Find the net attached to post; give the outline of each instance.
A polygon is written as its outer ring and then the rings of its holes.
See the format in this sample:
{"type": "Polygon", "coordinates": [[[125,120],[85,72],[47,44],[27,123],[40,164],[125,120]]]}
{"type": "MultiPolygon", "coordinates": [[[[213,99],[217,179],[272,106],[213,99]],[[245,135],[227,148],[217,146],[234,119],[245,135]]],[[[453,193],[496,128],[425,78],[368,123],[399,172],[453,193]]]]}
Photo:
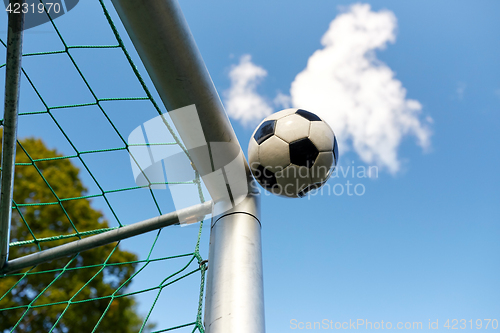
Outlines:
{"type": "MultiPolygon", "coordinates": [[[[194,179],[175,183],[148,178],[140,161],[144,152],[154,153],[155,147],[168,147],[174,152],[187,153],[165,116],[161,117],[164,133],[171,141],[155,142],[131,142],[127,136],[139,127],[147,133],[146,122],[164,113],[155,100],[146,77],[142,77],[134,62],[135,53],[129,53],[119,33],[121,29],[110,3],[101,0],[80,2],[72,11],[39,27],[25,32],[23,51],[18,143],[17,148],[10,250],[10,260],[120,227],[143,219],[161,215],[174,210],[171,191],[164,190],[172,185],[194,189],[198,202],[205,202],[199,176],[193,171],[194,179]],[[131,169],[139,170],[143,178],[138,186],[131,169]]],[[[142,332],[148,331],[203,332],[201,313],[206,265],[200,253],[201,224],[187,232],[175,232],[182,237],[189,234],[189,243],[178,247],[189,251],[173,254],[161,238],[171,230],[158,230],[134,241],[126,248],[119,242],[0,276],[0,332],[142,332]],[[193,291],[188,298],[167,290],[181,284],[193,291]],[[169,326],[153,325],[160,312],[168,319],[169,326]],[[191,313],[178,313],[189,298],[191,313]]],[[[2,37],[0,42],[6,50],[6,38],[2,37]]],[[[5,63],[0,68],[5,77],[5,63]]],[[[156,166],[166,168],[161,162],[156,166]]]]}

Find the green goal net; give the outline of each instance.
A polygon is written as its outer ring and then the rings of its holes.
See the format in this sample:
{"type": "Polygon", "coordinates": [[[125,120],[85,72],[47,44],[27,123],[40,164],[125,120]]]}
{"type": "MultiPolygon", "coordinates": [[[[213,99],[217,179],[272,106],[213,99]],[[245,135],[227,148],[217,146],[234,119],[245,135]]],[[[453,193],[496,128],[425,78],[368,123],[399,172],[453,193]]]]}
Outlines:
{"type": "MultiPolygon", "coordinates": [[[[144,185],[135,184],[131,166],[134,162],[133,145],[126,139],[134,128],[165,112],[147,77],[125,34],[110,2],[100,1],[82,1],[69,13],[24,32],[18,136],[16,157],[9,260],[21,257],[175,210],[170,192],[157,187],[171,185],[167,179],[160,183],[150,180],[144,185]]],[[[201,314],[206,263],[201,255],[202,223],[184,228],[175,227],[139,236],[0,276],[0,332],[204,332],[201,314]]],[[[187,154],[165,115],[163,131],[172,139],[168,142],[156,143],[187,154]]],[[[199,178],[193,170],[193,179],[177,185],[194,188],[199,202],[204,202],[202,186],[199,178]]],[[[6,31],[1,36],[0,42],[6,51],[6,31]]],[[[5,62],[0,68],[0,75],[5,78],[5,62]]],[[[7,15],[2,20],[6,30],[7,15]]]]}

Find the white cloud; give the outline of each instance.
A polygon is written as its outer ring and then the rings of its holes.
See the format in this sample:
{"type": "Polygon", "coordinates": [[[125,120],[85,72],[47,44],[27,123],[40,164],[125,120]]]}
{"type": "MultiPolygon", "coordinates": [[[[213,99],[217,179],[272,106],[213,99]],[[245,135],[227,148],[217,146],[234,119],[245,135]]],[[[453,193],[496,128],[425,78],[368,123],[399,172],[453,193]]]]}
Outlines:
{"type": "Polygon", "coordinates": [[[252,63],[250,55],[243,55],[240,59],[239,65],[233,65],[229,73],[229,77],[231,81],[231,85],[229,89],[224,92],[226,110],[230,116],[245,125],[257,123],[270,114],[273,110],[266,100],[256,92],[256,88],[263,78],[267,77],[267,71],[263,68],[252,63]]]}
{"type": "Polygon", "coordinates": [[[273,101],[275,105],[275,106],[280,107],[284,109],[289,108],[291,107],[292,103],[291,97],[280,92],[276,95],[276,96],[273,101]]]}
{"type": "Polygon", "coordinates": [[[420,145],[425,148],[429,145],[430,131],[418,118],[422,106],[418,101],[406,99],[406,90],[389,67],[375,58],[374,50],[385,48],[388,42],[395,42],[396,17],[389,11],[372,12],[368,4],[356,4],[333,20],[321,40],[324,48],[316,51],[309,59],[306,68],[297,75],[291,87],[291,96],[294,106],[310,110],[317,113],[329,123],[335,131],[339,141],[339,149],[344,152],[352,148],[365,163],[374,163],[394,173],[400,169],[400,162],[396,153],[404,135],[411,134],[416,136],[420,145]]]}
{"type": "MultiPolygon", "coordinates": [[[[397,151],[403,137],[407,135],[415,135],[419,145],[425,148],[430,144],[430,131],[428,126],[433,120],[428,116],[424,122],[419,119],[422,107],[418,101],[406,98],[406,90],[390,68],[376,58],[375,50],[384,49],[389,42],[394,43],[397,24],[394,14],[389,11],[373,12],[368,4],[355,4],[334,19],[321,40],[323,48],[316,51],[309,58],[305,69],[297,75],[291,85],[290,97],[279,93],[275,100],[275,104],[285,107],[289,104],[315,112],[329,123],[337,135],[341,154],[349,150],[354,150],[364,162],[377,165],[394,173],[401,169],[397,151]]],[[[243,82],[229,90],[236,96],[251,96],[250,100],[259,107],[250,107],[250,102],[245,107],[246,99],[240,98],[237,103],[238,107],[232,106],[232,110],[247,110],[255,113],[252,117],[262,119],[271,107],[264,99],[257,96],[255,92],[256,78],[263,78],[266,74],[265,70],[252,64],[249,56],[245,56],[238,66],[233,67],[230,76],[233,83],[243,82]],[[249,68],[245,71],[255,74],[235,74],[238,68],[249,68]],[[234,77],[244,77],[239,80],[234,77]]],[[[238,117],[242,112],[233,111],[238,117]]],[[[245,115],[244,120],[249,119],[251,115],[245,115]]]]}

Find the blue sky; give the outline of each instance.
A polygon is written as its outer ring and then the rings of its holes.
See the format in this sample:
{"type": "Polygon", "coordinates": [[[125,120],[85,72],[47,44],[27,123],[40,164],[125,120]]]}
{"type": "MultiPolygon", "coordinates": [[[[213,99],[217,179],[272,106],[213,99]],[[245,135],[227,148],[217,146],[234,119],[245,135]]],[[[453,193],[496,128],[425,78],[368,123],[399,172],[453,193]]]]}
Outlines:
{"type": "MultiPolygon", "coordinates": [[[[341,322],[358,319],[390,322],[422,321],[426,329],[429,320],[439,319],[440,330],[447,319],[493,318],[498,315],[499,209],[498,171],[499,154],[495,152],[500,118],[500,74],[499,55],[500,23],[495,17],[500,4],[491,0],[477,3],[461,1],[369,1],[372,11],[389,10],[397,20],[394,42],[375,52],[376,58],[390,68],[406,90],[406,98],[418,101],[421,105],[420,122],[431,116],[429,146],[424,152],[417,144],[415,136],[405,135],[396,148],[401,167],[393,174],[382,168],[377,179],[333,179],[328,183],[362,183],[367,189],[363,196],[333,195],[293,201],[268,196],[263,198],[263,242],[267,328],[269,332],[289,332],[291,319],[306,322],[327,319],[341,322]]],[[[310,56],[322,47],[320,40],[334,19],[354,2],[302,1],[245,2],[214,1],[196,4],[182,3],[188,21],[216,85],[221,93],[230,88],[228,74],[243,54],[250,54],[254,63],[268,72],[255,90],[269,102],[280,92],[289,94],[290,86],[297,74],[305,69],[310,56]]],[[[340,145],[341,167],[368,165],[351,149],[346,154],[340,145]]],[[[233,122],[241,142],[245,144],[253,129],[233,122]]],[[[335,122],[329,124],[337,131],[335,122]]]]}
{"type": "MultiPolygon", "coordinates": [[[[500,3],[496,1],[366,1],[365,12],[380,20],[381,28],[369,37],[387,39],[384,49],[367,49],[372,56],[366,69],[355,64],[352,79],[359,89],[354,91],[332,90],[314,96],[339,109],[311,110],[328,119],[341,142],[339,170],[372,166],[379,167],[378,176],[370,179],[341,174],[326,185],[362,184],[364,195],[326,194],[298,200],[263,195],[262,225],[266,323],[267,332],[292,332],[291,319],[297,322],[367,320],[373,322],[422,322],[426,332],[429,320],[438,321],[441,332],[447,319],[500,319],[499,265],[500,261],[499,156],[495,142],[500,142],[500,22],[498,18],[500,3]],[[370,84],[363,74],[372,69],[376,78],[381,67],[389,74],[389,80],[370,84]],[[355,102],[355,108],[345,108],[339,101],[355,102]],[[392,97],[399,96],[391,105],[380,95],[392,97]],[[394,82],[402,83],[394,95],[394,82]],[[416,101],[412,110],[407,104],[408,100],[416,101]],[[391,116],[383,116],[389,107],[391,116]],[[346,120],[352,114],[361,116],[346,120]]],[[[303,87],[292,93],[290,88],[297,75],[305,70],[312,55],[325,47],[320,41],[338,15],[353,15],[356,2],[319,1],[261,1],[243,2],[215,0],[180,3],[217,89],[228,105],[233,84],[229,76],[244,58],[250,61],[253,69],[242,92],[257,102],[255,110],[229,108],[235,130],[244,151],[256,122],[268,112],[283,108],[273,102],[278,93],[296,98],[297,103],[319,104],[303,87]],[[240,114],[251,115],[245,124],[240,114]]],[[[176,324],[179,318],[193,318],[196,306],[197,278],[168,292],[152,315],[158,329],[176,324]],[[193,314],[164,315],[180,308],[180,304],[193,314]]],[[[107,77],[101,73],[110,67],[82,55],[83,64],[88,66],[94,84],[109,94],[119,93],[134,94],[137,88],[118,62],[113,76],[107,77]]],[[[68,26],[75,22],[86,24],[86,29],[72,29],[68,37],[79,43],[105,44],[107,38],[101,21],[96,20],[92,26],[85,22],[93,7],[83,3],[56,21],[68,26]]],[[[191,250],[196,227],[178,228],[162,231],[165,248],[157,251],[173,254],[191,250]]],[[[67,153],[71,149],[41,119],[20,124],[20,134],[42,136],[50,146],[67,153]]],[[[101,127],[88,112],[89,119],[60,115],[69,128],[92,126],[94,135],[81,140],[90,150],[97,141],[113,145],[116,138],[98,135],[101,127]]],[[[115,205],[129,223],[155,215],[154,211],[136,197],[115,205]]],[[[137,126],[155,116],[151,109],[138,116],[130,109],[116,110],[122,131],[127,135],[137,126]]],[[[122,243],[125,248],[144,256],[154,235],[149,234],[122,243]]],[[[131,289],[141,289],[161,279],[164,267],[138,277],[131,289]]],[[[26,40],[37,48],[50,47],[52,33],[26,33],[26,40]]],[[[130,165],[121,160],[120,171],[102,168],[102,173],[116,172],[133,182],[130,165]]],[[[87,98],[68,85],[68,93],[54,94],[61,101],[87,98]]],[[[326,77],[311,75],[303,84],[320,90],[326,77]]],[[[152,295],[140,295],[140,312],[149,310],[152,295]]],[[[209,228],[204,228],[202,250],[207,258],[209,228]]],[[[346,68],[346,61],[364,60],[346,55],[334,70],[346,68]]],[[[333,51],[341,53],[343,43],[335,38],[333,51]]],[[[365,29],[368,20],[354,21],[365,29]]],[[[370,45],[370,39],[361,39],[360,45],[370,45]]],[[[95,201],[95,206],[106,211],[102,202],[95,201]]],[[[49,75],[33,68],[40,77],[49,75]]],[[[50,31],[42,25],[36,31],[50,31]]],[[[113,186],[121,182],[112,177],[113,186]]],[[[61,78],[67,73],[60,67],[61,78]]],[[[92,192],[90,180],[84,179],[92,192]]]]}

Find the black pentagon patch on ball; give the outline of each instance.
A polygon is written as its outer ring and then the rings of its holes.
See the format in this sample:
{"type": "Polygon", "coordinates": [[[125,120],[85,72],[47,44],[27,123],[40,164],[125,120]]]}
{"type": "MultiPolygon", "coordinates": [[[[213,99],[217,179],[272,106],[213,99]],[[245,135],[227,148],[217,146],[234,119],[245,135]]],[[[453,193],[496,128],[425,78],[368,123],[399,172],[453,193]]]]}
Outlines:
{"type": "Polygon", "coordinates": [[[301,109],[300,109],[296,111],[296,115],[297,114],[301,116],[310,121],[321,121],[321,120],[318,116],[311,112],[301,109]]]}
{"type": "Polygon", "coordinates": [[[338,161],[338,147],[336,137],[334,139],[334,145],[333,152],[335,160],[335,165],[337,165],[338,161]]]}
{"type": "Polygon", "coordinates": [[[254,173],[255,178],[257,179],[262,186],[268,189],[269,189],[277,185],[276,177],[275,176],[273,172],[267,169],[261,165],[260,164],[257,168],[257,172],[254,173]]]}
{"type": "Polygon", "coordinates": [[[305,196],[306,196],[307,193],[313,190],[320,188],[324,183],[314,183],[316,184],[312,184],[306,187],[300,191],[298,192],[298,196],[301,198],[305,196]]]}
{"type": "Polygon", "coordinates": [[[276,120],[270,120],[263,122],[259,128],[257,130],[254,136],[254,138],[259,145],[273,135],[274,133],[275,128],[276,124],[276,120]]]}
{"type": "Polygon", "coordinates": [[[291,163],[298,166],[302,166],[311,167],[314,163],[319,153],[317,147],[311,142],[309,138],[303,138],[290,143],[289,147],[290,159],[291,163]]]}

